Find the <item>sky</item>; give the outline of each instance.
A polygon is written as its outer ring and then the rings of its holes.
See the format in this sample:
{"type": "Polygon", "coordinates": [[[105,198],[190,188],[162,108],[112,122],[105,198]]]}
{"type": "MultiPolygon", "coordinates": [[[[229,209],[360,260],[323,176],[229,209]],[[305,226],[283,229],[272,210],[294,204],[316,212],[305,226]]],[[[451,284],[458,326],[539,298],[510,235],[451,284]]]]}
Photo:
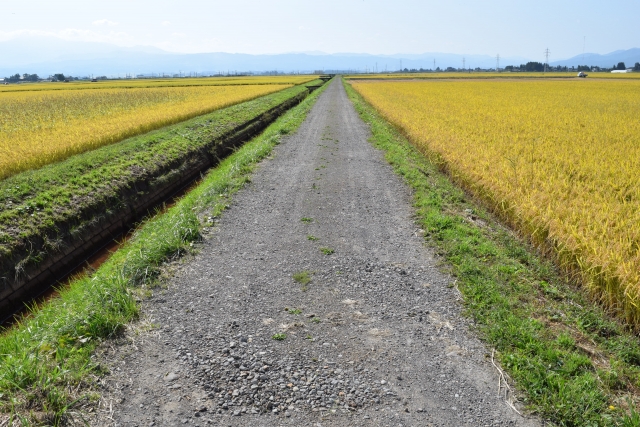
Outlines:
{"type": "Polygon", "coordinates": [[[80,41],[104,42],[124,46],[149,46],[180,53],[217,52],[260,54],[319,51],[327,53],[414,54],[433,52],[519,56],[542,61],[546,47],[551,51],[550,61],[563,59],[586,52],[605,54],[616,50],[640,47],[640,0],[465,0],[224,0],[110,0],[106,1],[46,0],[13,1],[2,0],[0,19],[0,42],[24,35],[35,35],[80,41]]]}

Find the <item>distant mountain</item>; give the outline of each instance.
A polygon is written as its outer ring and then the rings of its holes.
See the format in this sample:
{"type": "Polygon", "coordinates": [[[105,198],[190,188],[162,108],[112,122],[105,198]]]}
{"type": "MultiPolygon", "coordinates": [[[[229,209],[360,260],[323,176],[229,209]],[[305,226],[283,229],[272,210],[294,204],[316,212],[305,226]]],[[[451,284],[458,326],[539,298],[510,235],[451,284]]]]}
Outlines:
{"type": "Polygon", "coordinates": [[[559,61],[551,62],[550,65],[557,66],[572,66],[583,65],[603,67],[609,68],[616,65],[620,62],[624,62],[627,67],[632,67],[636,62],[640,62],[640,48],[634,48],[626,50],[618,50],[604,55],[593,53],[586,53],[583,55],[578,55],[568,59],[559,61]]]}
{"type": "MultiPolygon", "coordinates": [[[[177,54],[146,46],[126,48],[103,43],[86,43],[65,41],[58,39],[39,37],[25,37],[0,43],[0,77],[21,73],[35,73],[42,76],[58,73],[74,76],[132,74],[167,74],[196,72],[200,73],[281,71],[288,72],[312,72],[318,70],[362,70],[395,71],[401,68],[416,69],[431,69],[435,66],[444,69],[448,67],[461,68],[464,62],[466,67],[494,68],[496,64],[495,58],[489,55],[464,55],[440,53],[381,55],[354,53],[327,54],[319,51],[264,55],[218,53],[177,54]]],[[[525,58],[505,58],[500,59],[500,65],[527,63],[525,58]]]]}

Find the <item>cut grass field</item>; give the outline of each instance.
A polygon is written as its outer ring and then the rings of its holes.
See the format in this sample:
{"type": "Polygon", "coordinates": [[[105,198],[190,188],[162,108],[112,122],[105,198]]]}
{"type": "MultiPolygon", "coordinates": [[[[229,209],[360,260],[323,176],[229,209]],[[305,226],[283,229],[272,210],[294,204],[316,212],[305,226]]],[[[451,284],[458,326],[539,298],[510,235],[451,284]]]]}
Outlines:
{"type": "MultiPolygon", "coordinates": [[[[51,301],[0,336],[0,412],[6,414],[6,420],[0,414],[0,423],[11,420],[27,425],[36,424],[59,425],[71,418],[82,423],[82,414],[99,395],[91,379],[104,374],[104,370],[91,356],[101,342],[117,334],[139,314],[136,299],[143,298],[149,288],[158,284],[158,277],[165,261],[175,259],[190,250],[190,243],[199,239],[201,229],[212,224],[205,219],[218,216],[228,205],[230,196],[248,182],[255,164],[269,154],[282,136],[295,131],[302,122],[322,90],[316,91],[270,126],[263,134],[246,144],[204,177],[202,183],[166,212],[150,219],[141,225],[129,241],[92,275],[75,281],[60,293],[60,297],[51,301]]],[[[203,126],[211,117],[203,117],[177,129],[178,133],[203,126]]]]}
{"type": "Polygon", "coordinates": [[[172,87],[118,88],[95,90],[75,90],[0,92],[0,179],[25,171],[63,160],[73,155],[88,151],[166,126],[290,87],[285,84],[172,87]]]}
{"type": "Polygon", "coordinates": [[[385,152],[386,159],[413,190],[417,219],[426,233],[426,239],[446,262],[443,266],[456,276],[466,309],[488,346],[495,348],[497,359],[514,382],[520,399],[530,411],[558,426],[640,426],[640,416],[636,408],[640,401],[640,340],[627,328],[591,302],[582,290],[571,285],[557,272],[552,264],[537,256],[535,251],[498,223],[491,214],[450,181],[441,171],[442,163],[432,162],[391,125],[347,83],[347,90],[363,120],[371,126],[373,144],[385,152]]]}
{"type": "Polygon", "coordinates": [[[426,154],[448,171],[457,182],[487,202],[498,215],[528,238],[539,248],[554,258],[559,266],[594,296],[633,325],[640,325],[640,189],[637,173],[640,168],[640,100],[636,95],[640,89],[640,80],[590,81],[494,81],[356,82],[352,86],[387,119],[400,129],[426,154]]]}

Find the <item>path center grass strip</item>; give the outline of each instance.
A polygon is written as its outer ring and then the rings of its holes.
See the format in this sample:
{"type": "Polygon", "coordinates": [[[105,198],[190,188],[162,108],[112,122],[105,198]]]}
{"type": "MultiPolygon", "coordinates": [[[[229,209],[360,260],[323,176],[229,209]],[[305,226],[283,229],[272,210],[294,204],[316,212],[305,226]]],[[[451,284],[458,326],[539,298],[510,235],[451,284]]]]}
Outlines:
{"type": "Polygon", "coordinates": [[[440,163],[433,163],[411,144],[347,83],[348,93],[361,116],[371,127],[373,144],[384,151],[388,161],[414,191],[414,201],[418,221],[426,232],[427,242],[435,247],[457,279],[457,285],[463,296],[467,314],[474,320],[479,332],[489,347],[495,348],[497,357],[505,371],[510,375],[520,393],[520,398],[529,410],[559,426],[640,426],[640,414],[634,409],[640,402],[640,339],[590,301],[581,290],[570,285],[557,273],[552,265],[536,256],[535,251],[521,242],[439,171],[440,163]]]}
{"type": "Polygon", "coordinates": [[[229,196],[238,191],[249,180],[256,163],[269,154],[274,146],[280,142],[282,136],[295,131],[302,122],[324,88],[320,88],[281,117],[262,134],[248,143],[207,174],[202,183],[166,212],[150,219],[137,230],[131,240],[92,275],[75,281],[68,289],[62,290],[60,296],[34,312],[20,324],[0,335],[0,412],[12,419],[21,420],[27,425],[41,422],[60,425],[72,410],[87,405],[96,395],[92,387],[92,376],[105,374],[103,368],[91,359],[92,352],[103,341],[119,333],[127,323],[135,320],[140,312],[135,300],[154,285],[164,262],[178,257],[188,251],[191,243],[199,239],[201,228],[212,225],[202,218],[219,215],[229,203],[229,196]]]}

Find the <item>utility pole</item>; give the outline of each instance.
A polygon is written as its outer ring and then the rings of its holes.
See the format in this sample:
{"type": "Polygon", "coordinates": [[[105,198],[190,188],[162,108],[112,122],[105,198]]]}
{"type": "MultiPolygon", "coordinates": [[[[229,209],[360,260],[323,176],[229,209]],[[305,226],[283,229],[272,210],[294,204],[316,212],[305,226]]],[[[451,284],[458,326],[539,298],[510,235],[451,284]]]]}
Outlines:
{"type": "Polygon", "coordinates": [[[465,57],[462,58],[463,67],[462,68],[464,72],[465,69],[465,57]]]}
{"type": "Polygon", "coordinates": [[[544,53],[545,55],[545,63],[544,72],[546,73],[548,65],[550,52],[548,48],[547,48],[544,53]]]}
{"type": "Polygon", "coordinates": [[[496,59],[496,71],[499,72],[499,66],[500,56],[501,55],[497,54],[496,59]]]}
{"type": "Polygon", "coordinates": [[[403,69],[402,68],[402,60],[400,60],[400,71],[401,73],[403,69]]]}

